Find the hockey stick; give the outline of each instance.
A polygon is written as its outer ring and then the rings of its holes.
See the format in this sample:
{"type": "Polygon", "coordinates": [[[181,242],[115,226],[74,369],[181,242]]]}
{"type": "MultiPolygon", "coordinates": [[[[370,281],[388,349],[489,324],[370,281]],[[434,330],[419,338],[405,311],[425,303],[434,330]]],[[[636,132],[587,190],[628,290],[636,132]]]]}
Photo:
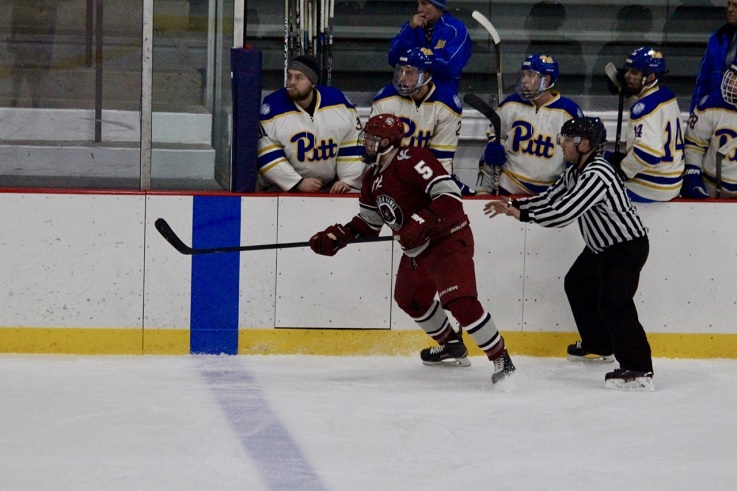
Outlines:
{"type": "Polygon", "coordinates": [[[464,102],[474,109],[478,111],[488,119],[494,129],[497,142],[500,142],[501,134],[501,121],[499,116],[494,109],[476,94],[465,94],[462,101],[464,102]]]}
{"type": "Polygon", "coordinates": [[[501,54],[501,41],[497,31],[492,24],[483,14],[478,11],[473,11],[472,16],[489,34],[494,45],[496,57],[497,97],[498,95],[497,105],[501,104],[503,97],[502,63],[501,54]]]}
{"type": "Polygon", "coordinates": [[[290,13],[289,4],[290,0],[285,0],[284,5],[284,85],[286,85],[289,60],[290,42],[290,13]]]}
{"type": "Polygon", "coordinates": [[[722,161],[729,153],[737,148],[737,138],[732,139],[726,143],[717,150],[716,159],[716,197],[719,198],[721,197],[722,180],[722,161]]]}
{"type": "Polygon", "coordinates": [[[614,152],[617,153],[620,149],[620,143],[623,119],[624,101],[625,95],[624,90],[618,78],[618,71],[614,64],[610,62],[605,67],[605,72],[609,80],[614,84],[618,91],[618,106],[617,123],[614,152]]]}
{"type": "MultiPolygon", "coordinates": [[[[155,222],[155,227],[162,236],[180,253],[186,255],[191,255],[249,251],[307,247],[309,246],[309,242],[299,242],[287,243],[267,244],[247,246],[237,246],[210,248],[193,248],[185,244],[176,234],[164,218],[158,218],[155,222]]],[[[361,238],[354,240],[353,243],[392,241],[395,236],[385,236],[361,238]]]]}
{"type": "MultiPolygon", "coordinates": [[[[494,130],[496,143],[501,143],[501,121],[499,116],[494,109],[476,94],[465,94],[463,100],[464,102],[484,115],[490,122],[494,130]]],[[[499,188],[500,168],[497,166],[493,166],[493,173],[492,194],[498,194],[499,188]]]]}

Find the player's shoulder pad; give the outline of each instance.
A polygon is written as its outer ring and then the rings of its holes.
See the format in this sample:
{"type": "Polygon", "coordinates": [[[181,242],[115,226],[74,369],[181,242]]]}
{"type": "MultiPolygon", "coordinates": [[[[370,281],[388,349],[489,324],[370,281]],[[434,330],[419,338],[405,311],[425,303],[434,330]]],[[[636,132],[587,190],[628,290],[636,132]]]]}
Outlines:
{"type": "Polygon", "coordinates": [[[395,159],[401,162],[407,160],[411,162],[415,162],[421,160],[430,160],[437,161],[437,159],[434,155],[428,148],[424,147],[414,147],[401,147],[395,159]]]}
{"type": "Polygon", "coordinates": [[[393,84],[387,84],[378,91],[374,97],[373,102],[378,102],[378,101],[392,97],[399,96],[397,91],[393,84]]]}
{"type": "Polygon", "coordinates": [[[563,110],[569,114],[571,118],[579,118],[584,116],[583,112],[578,104],[573,101],[573,100],[563,96],[559,96],[558,98],[551,103],[549,107],[557,109],[563,110]]]}
{"type": "Polygon", "coordinates": [[[448,86],[442,86],[434,85],[435,88],[428,98],[427,102],[438,102],[448,107],[455,112],[459,114],[462,112],[462,104],[460,99],[452,88],[448,86]]]}
{"type": "Polygon", "coordinates": [[[703,97],[697,104],[696,109],[701,112],[711,109],[723,109],[731,111],[737,111],[736,107],[728,103],[722,98],[720,93],[715,92],[703,97]]]}
{"type": "Polygon", "coordinates": [[[260,107],[260,121],[267,121],[275,117],[291,112],[296,112],[297,109],[294,103],[288,99],[286,89],[282,88],[265,96],[260,107]]]}
{"type": "Polygon", "coordinates": [[[639,119],[649,115],[661,105],[675,99],[675,96],[671,90],[663,86],[658,86],[657,90],[654,90],[635,102],[630,108],[631,114],[633,119],[639,119]]]}
{"type": "Polygon", "coordinates": [[[353,104],[341,90],[331,86],[322,86],[320,85],[315,87],[319,93],[321,98],[320,107],[324,109],[324,108],[332,106],[345,106],[352,110],[356,108],[353,104]]]}
{"type": "Polygon", "coordinates": [[[531,101],[524,100],[515,92],[506,97],[499,105],[499,109],[500,108],[506,105],[512,104],[533,105],[531,101]]]}

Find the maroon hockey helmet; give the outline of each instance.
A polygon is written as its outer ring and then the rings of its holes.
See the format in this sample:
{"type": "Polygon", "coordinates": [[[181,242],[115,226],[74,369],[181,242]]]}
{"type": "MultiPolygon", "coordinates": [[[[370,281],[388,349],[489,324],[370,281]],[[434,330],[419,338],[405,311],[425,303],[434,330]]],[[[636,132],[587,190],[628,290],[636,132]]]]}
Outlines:
{"type": "Polygon", "coordinates": [[[400,118],[392,114],[380,114],[371,117],[366,124],[363,131],[367,135],[371,135],[382,139],[386,138],[390,140],[390,145],[397,147],[401,146],[405,131],[404,125],[400,118]]]}

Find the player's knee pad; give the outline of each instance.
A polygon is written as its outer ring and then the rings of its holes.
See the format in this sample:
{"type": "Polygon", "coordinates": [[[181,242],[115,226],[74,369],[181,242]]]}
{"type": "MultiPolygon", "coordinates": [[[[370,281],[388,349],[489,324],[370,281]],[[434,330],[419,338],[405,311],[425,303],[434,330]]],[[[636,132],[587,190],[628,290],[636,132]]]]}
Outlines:
{"type": "Polygon", "coordinates": [[[460,324],[462,326],[467,326],[477,321],[486,312],[476,297],[461,297],[452,300],[445,306],[453,315],[460,324]]]}

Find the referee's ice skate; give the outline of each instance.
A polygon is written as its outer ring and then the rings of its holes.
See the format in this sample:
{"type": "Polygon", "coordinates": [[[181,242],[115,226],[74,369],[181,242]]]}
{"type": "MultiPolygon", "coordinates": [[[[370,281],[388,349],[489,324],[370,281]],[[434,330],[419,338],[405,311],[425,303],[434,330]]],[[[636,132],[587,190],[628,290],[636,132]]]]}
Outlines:
{"type": "Polygon", "coordinates": [[[575,343],[568,346],[567,351],[567,359],[570,361],[580,361],[590,363],[610,363],[616,361],[612,353],[606,355],[589,352],[583,348],[581,339],[575,343]]]}
{"type": "Polygon", "coordinates": [[[605,388],[614,390],[633,391],[654,391],[655,387],[652,378],[654,373],[629,370],[625,370],[620,368],[606,374],[605,379],[605,388]]]}

